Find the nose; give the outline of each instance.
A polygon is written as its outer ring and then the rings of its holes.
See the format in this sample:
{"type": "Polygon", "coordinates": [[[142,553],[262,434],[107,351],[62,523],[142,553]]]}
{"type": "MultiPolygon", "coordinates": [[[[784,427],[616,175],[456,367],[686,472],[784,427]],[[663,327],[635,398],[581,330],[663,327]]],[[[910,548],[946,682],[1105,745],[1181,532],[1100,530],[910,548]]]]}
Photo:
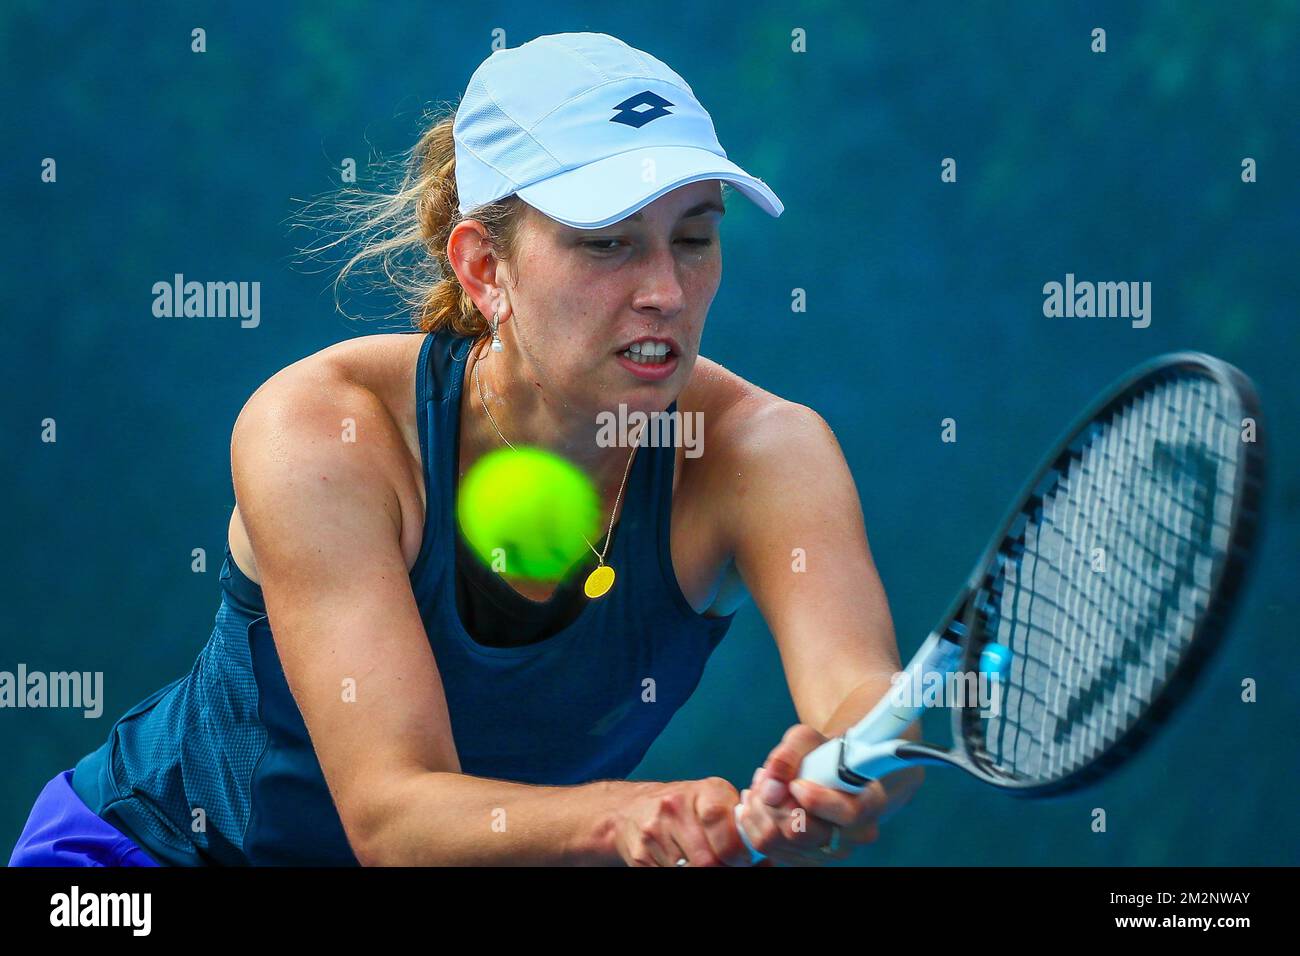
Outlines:
{"type": "Polygon", "coordinates": [[[639,309],[654,309],[668,316],[676,315],[685,308],[685,292],[679,274],[680,264],[674,254],[671,243],[662,246],[656,245],[641,258],[638,287],[633,306],[639,309]]]}

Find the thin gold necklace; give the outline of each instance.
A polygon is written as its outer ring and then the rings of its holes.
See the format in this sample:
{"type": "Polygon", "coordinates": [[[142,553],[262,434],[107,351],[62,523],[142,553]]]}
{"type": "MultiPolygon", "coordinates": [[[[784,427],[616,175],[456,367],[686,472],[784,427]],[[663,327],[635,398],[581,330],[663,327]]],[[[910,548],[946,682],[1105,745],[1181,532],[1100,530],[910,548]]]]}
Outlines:
{"type": "MultiPolygon", "coordinates": [[[[616,577],[614,569],[604,563],[611,539],[614,521],[629,475],[638,444],[638,440],[632,440],[633,451],[629,457],[624,476],[615,500],[604,545],[601,551],[597,551],[588,539],[582,534],[583,539],[598,559],[598,566],[588,575],[584,584],[584,592],[588,598],[593,599],[606,594],[612,587],[616,577]]],[[[496,422],[486,402],[479,375],[478,366],[481,356],[476,353],[472,370],[476,388],[482,405],[492,426],[503,442],[513,450],[517,450],[513,444],[504,436],[496,422]]],[[[640,432],[645,428],[643,424],[637,434],[639,439],[640,432]]]]}

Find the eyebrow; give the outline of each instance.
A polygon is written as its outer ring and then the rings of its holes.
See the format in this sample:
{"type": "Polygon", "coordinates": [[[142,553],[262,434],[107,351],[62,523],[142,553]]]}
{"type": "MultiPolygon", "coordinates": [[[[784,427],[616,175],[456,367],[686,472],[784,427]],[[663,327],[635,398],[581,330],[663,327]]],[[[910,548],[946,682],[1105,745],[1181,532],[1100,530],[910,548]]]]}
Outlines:
{"type": "MultiPolygon", "coordinates": [[[[725,208],[715,200],[706,200],[687,210],[680,218],[685,219],[711,212],[715,212],[725,216],[725,208]]],[[[642,213],[639,211],[626,217],[624,221],[640,221],[644,218],[642,213]]]]}

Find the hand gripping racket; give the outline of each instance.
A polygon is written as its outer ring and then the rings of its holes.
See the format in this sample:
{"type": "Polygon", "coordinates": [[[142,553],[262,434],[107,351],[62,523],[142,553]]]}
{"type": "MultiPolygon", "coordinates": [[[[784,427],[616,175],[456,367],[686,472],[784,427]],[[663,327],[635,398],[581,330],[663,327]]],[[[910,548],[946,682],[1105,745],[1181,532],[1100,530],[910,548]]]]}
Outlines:
{"type": "MultiPolygon", "coordinates": [[[[1257,433],[1258,400],[1251,382],[1237,369],[1208,355],[1188,352],[1161,356],[1126,374],[1079,417],[1029,480],[946,615],[921,646],[892,692],[847,733],[820,746],[803,760],[800,777],[854,793],[885,774],[916,763],[953,766],[1018,797],[1040,797],[1064,793],[1096,782],[1134,754],[1180,701],[1223,635],[1253,547],[1263,485],[1264,449],[1257,433]],[[941,695],[918,693],[924,686],[969,674],[995,676],[999,691],[995,708],[971,694],[953,707],[951,749],[898,738],[941,695]]],[[[756,860],[760,859],[741,826],[741,835],[756,860]]]]}

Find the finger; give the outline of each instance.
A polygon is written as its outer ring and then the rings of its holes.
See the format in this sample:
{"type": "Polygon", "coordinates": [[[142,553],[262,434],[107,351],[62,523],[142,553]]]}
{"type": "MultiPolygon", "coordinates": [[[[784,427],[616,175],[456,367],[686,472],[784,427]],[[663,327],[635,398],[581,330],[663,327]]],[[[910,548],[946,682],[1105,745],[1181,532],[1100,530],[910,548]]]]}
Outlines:
{"type": "Polygon", "coordinates": [[[873,822],[855,827],[845,828],[841,831],[841,841],[845,844],[852,844],[856,846],[867,845],[875,842],[879,837],[879,825],[873,822]]]}
{"type": "Polygon", "coordinates": [[[790,793],[797,802],[814,816],[843,828],[849,828],[876,821],[883,811],[886,803],[886,795],[878,782],[873,782],[870,786],[855,794],[820,785],[800,777],[789,785],[790,793]]]}
{"type": "Polygon", "coordinates": [[[797,778],[799,769],[804,757],[823,743],[826,738],[813,728],[802,724],[798,724],[787,730],[780,743],[770,752],[763,768],[766,776],[786,784],[797,778]]]}
{"type": "Polygon", "coordinates": [[[765,857],[770,856],[768,852],[779,838],[776,822],[772,817],[769,810],[752,790],[747,789],[741,792],[741,811],[737,818],[738,829],[744,833],[749,845],[765,857]]]}
{"type": "MultiPolygon", "coordinates": [[[[780,849],[780,859],[786,862],[796,858],[804,865],[824,865],[830,862],[847,859],[858,845],[849,839],[848,831],[817,821],[808,825],[808,829],[802,833],[796,832],[796,836],[780,849]]],[[[796,813],[806,812],[799,808],[796,813]]]]}
{"type": "Polygon", "coordinates": [[[843,855],[844,851],[842,844],[835,849],[833,857],[825,849],[832,841],[833,833],[829,825],[815,824],[803,831],[796,830],[793,835],[771,847],[772,858],[785,865],[802,866],[819,866],[843,855]]]}
{"type": "Polygon", "coordinates": [[[706,866],[711,865],[713,858],[704,842],[685,839],[673,839],[669,865],[676,867],[695,866],[706,866]]]}
{"type": "Polygon", "coordinates": [[[833,842],[842,841],[844,830],[829,822],[812,814],[804,807],[794,804],[789,809],[789,823],[781,829],[789,834],[789,851],[825,862],[819,858],[823,850],[833,842]]]}
{"type": "Polygon", "coordinates": [[[755,779],[753,790],[764,803],[774,807],[780,806],[786,802],[790,797],[787,784],[777,777],[772,775],[764,768],[760,768],[755,779]]]}
{"type": "Polygon", "coordinates": [[[652,862],[648,865],[663,867],[675,866],[677,861],[683,855],[676,843],[669,838],[667,842],[657,838],[646,836],[644,840],[645,852],[642,856],[648,856],[652,862]]]}
{"type": "Polygon", "coordinates": [[[752,858],[740,837],[735,814],[735,792],[702,793],[697,796],[694,814],[700,825],[702,842],[708,853],[718,863],[729,866],[750,866],[752,858]]]}
{"type": "MultiPolygon", "coordinates": [[[[708,832],[702,820],[691,819],[680,821],[673,834],[675,845],[680,851],[673,861],[674,865],[688,865],[696,867],[721,865],[722,861],[719,855],[713,849],[708,832]],[[676,860],[685,858],[687,864],[678,864],[676,860]]],[[[741,842],[736,838],[735,843],[741,842]]]]}
{"type": "Polygon", "coordinates": [[[750,791],[742,793],[742,807],[741,824],[750,840],[758,851],[780,862],[792,862],[792,857],[810,857],[821,847],[829,843],[832,835],[831,825],[814,817],[791,799],[776,808],[768,805],[750,791]]]}
{"type": "Polygon", "coordinates": [[[763,800],[773,805],[778,805],[784,801],[788,795],[786,784],[778,779],[770,776],[765,766],[757,768],[751,781],[750,789],[758,793],[763,800]]]}

